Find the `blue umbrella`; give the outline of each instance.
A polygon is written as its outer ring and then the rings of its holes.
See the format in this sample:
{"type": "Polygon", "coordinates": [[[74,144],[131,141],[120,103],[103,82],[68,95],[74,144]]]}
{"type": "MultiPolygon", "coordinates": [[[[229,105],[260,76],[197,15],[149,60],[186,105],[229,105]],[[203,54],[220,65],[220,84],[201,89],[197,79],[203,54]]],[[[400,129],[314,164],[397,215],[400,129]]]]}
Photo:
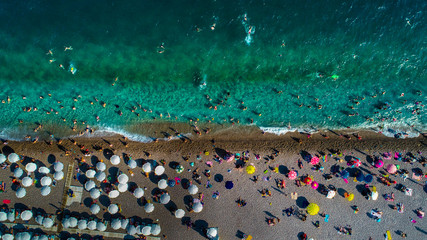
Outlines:
{"type": "Polygon", "coordinates": [[[343,170],[341,173],[341,176],[343,179],[347,179],[349,176],[349,172],[347,170],[343,170]]]}
{"type": "Polygon", "coordinates": [[[373,180],[373,176],[369,174],[365,176],[364,181],[367,183],[371,183],[373,180]]]}
{"type": "Polygon", "coordinates": [[[225,189],[232,189],[234,185],[232,181],[226,181],[225,187],[227,188],[225,189]]]}
{"type": "Polygon", "coordinates": [[[362,172],[359,171],[356,177],[357,181],[361,182],[365,180],[365,177],[362,172]]]}
{"type": "Polygon", "coordinates": [[[170,187],[174,187],[176,184],[175,180],[172,180],[172,179],[168,181],[168,186],[170,187]]]}

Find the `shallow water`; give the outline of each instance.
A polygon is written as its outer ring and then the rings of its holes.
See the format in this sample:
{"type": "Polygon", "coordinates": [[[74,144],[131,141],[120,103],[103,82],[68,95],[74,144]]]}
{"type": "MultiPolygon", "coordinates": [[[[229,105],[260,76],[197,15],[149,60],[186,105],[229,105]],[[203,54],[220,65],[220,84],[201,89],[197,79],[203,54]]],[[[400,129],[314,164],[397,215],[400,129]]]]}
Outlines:
{"type": "Polygon", "coordinates": [[[344,128],[373,128],[384,127],[384,132],[393,137],[396,129],[415,134],[426,129],[425,101],[427,88],[426,57],[426,17],[427,3],[423,1],[406,1],[374,3],[359,1],[342,2],[338,1],[305,1],[297,4],[293,1],[235,1],[165,1],[161,4],[144,1],[127,1],[123,3],[91,1],[75,1],[68,3],[53,3],[45,1],[31,1],[16,3],[3,3],[0,8],[0,98],[5,100],[0,109],[4,113],[0,117],[1,137],[20,138],[28,134],[34,135],[35,122],[56,127],[47,133],[62,136],[66,133],[57,126],[71,128],[73,119],[78,120],[78,129],[84,128],[82,121],[91,126],[118,131],[132,129],[131,125],[148,121],[166,120],[185,122],[191,119],[203,122],[255,124],[277,133],[295,129],[344,128]],[[249,27],[253,25],[250,45],[247,41],[249,27]],[[69,68],[72,63],[77,70],[73,75],[69,68]],[[24,107],[32,107],[32,112],[23,112],[24,107]],[[73,50],[64,51],[64,46],[72,46],[73,50]],[[46,54],[51,48],[53,55],[46,54]]]}

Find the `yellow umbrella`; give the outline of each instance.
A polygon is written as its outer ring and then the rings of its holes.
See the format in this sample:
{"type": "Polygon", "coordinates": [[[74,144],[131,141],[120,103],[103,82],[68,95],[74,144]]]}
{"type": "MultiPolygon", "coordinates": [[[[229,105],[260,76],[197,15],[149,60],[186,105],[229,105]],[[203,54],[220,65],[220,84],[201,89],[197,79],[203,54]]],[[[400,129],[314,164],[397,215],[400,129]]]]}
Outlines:
{"type": "Polygon", "coordinates": [[[319,211],[320,210],[318,205],[314,203],[310,203],[307,208],[307,213],[311,215],[316,215],[319,211]]]}
{"type": "Polygon", "coordinates": [[[352,201],[354,198],[354,194],[352,193],[351,192],[347,198],[348,201],[352,201]]]}
{"type": "Polygon", "coordinates": [[[248,167],[247,165],[246,172],[249,174],[254,174],[255,172],[255,167],[253,165],[249,165],[248,167]]]}

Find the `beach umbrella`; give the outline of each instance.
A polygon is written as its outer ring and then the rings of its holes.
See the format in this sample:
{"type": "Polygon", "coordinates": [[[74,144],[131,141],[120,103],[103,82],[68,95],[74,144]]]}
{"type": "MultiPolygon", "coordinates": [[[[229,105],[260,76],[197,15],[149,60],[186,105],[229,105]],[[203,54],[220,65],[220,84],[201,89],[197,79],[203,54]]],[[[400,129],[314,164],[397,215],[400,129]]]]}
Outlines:
{"type": "Polygon", "coordinates": [[[319,163],[320,161],[320,159],[316,156],[315,156],[311,158],[310,163],[310,164],[315,165],[319,163]]]}
{"type": "Polygon", "coordinates": [[[315,181],[314,180],[311,184],[312,189],[317,189],[319,186],[319,184],[315,181]]]}
{"type": "Polygon", "coordinates": [[[303,182],[308,185],[311,184],[312,180],[312,178],[307,176],[307,177],[304,178],[303,182]]]}
{"type": "Polygon", "coordinates": [[[96,171],[92,169],[90,169],[86,171],[86,174],[85,172],[86,177],[90,178],[90,179],[95,177],[96,171]]]}
{"type": "Polygon", "coordinates": [[[153,224],[151,227],[151,235],[157,236],[159,233],[160,235],[161,229],[160,225],[156,224],[153,224]]]}
{"type": "Polygon", "coordinates": [[[91,190],[96,187],[96,185],[94,181],[90,180],[86,182],[84,187],[86,187],[84,188],[88,191],[92,191],[91,190]]]}
{"type": "Polygon", "coordinates": [[[38,171],[39,173],[44,174],[49,174],[50,172],[49,168],[48,168],[44,166],[43,166],[39,168],[38,171]]]}
{"type": "Polygon", "coordinates": [[[292,180],[296,179],[297,175],[297,172],[293,170],[288,173],[288,177],[291,181],[292,180]]]}
{"type": "Polygon", "coordinates": [[[136,230],[138,235],[142,235],[142,230],[144,226],[142,225],[138,225],[137,227],[136,225],[136,230]]]}
{"type": "Polygon", "coordinates": [[[121,228],[121,220],[116,218],[117,219],[113,219],[111,223],[111,228],[115,230],[117,230],[121,228]]]}
{"type": "Polygon", "coordinates": [[[372,200],[377,200],[378,198],[378,192],[377,191],[373,191],[371,194],[372,200]]]}
{"type": "Polygon", "coordinates": [[[54,179],[57,180],[62,180],[64,178],[64,174],[61,170],[60,172],[55,172],[54,175],[54,179]]]}
{"type": "Polygon", "coordinates": [[[7,213],[5,212],[0,212],[0,221],[2,222],[7,220],[7,213]]]}
{"type": "Polygon", "coordinates": [[[70,219],[69,218],[65,218],[62,220],[62,224],[64,228],[70,228],[70,219]]]}
{"type": "Polygon", "coordinates": [[[348,201],[352,201],[354,198],[354,194],[352,193],[350,193],[347,198],[348,201]]]}
{"type": "Polygon", "coordinates": [[[30,173],[36,171],[37,167],[37,165],[35,163],[31,162],[27,164],[26,163],[25,169],[26,167],[26,171],[30,173]]]}
{"type": "Polygon", "coordinates": [[[6,156],[4,154],[0,154],[0,164],[4,163],[6,160],[6,156]]]}
{"type": "Polygon", "coordinates": [[[21,188],[23,187],[19,188],[16,192],[17,199],[18,198],[22,198],[26,195],[26,191],[25,188],[21,188]]]}
{"type": "Polygon", "coordinates": [[[118,176],[118,181],[119,183],[123,183],[123,184],[128,182],[129,180],[129,178],[126,174],[122,173],[118,176]]]}
{"type": "Polygon", "coordinates": [[[192,195],[196,194],[198,191],[198,187],[197,186],[192,184],[188,189],[189,193],[192,195]]]}
{"type": "Polygon", "coordinates": [[[184,167],[182,165],[178,165],[175,170],[178,174],[182,173],[184,171],[184,167]]]}
{"type": "Polygon", "coordinates": [[[149,162],[145,163],[142,167],[142,170],[146,173],[147,173],[151,172],[152,168],[151,164],[149,162]]]}
{"type": "Polygon", "coordinates": [[[343,170],[340,174],[343,179],[347,179],[349,176],[349,172],[347,170],[343,170]]]}
{"type": "Polygon", "coordinates": [[[144,190],[141,188],[136,188],[133,193],[133,195],[137,198],[141,198],[144,194],[144,190]]]}
{"type": "Polygon", "coordinates": [[[110,191],[108,195],[109,195],[109,198],[117,198],[119,195],[120,194],[119,191],[115,190],[111,190],[113,191],[110,191]]]}
{"type": "Polygon", "coordinates": [[[373,180],[373,176],[369,174],[365,176],[364,181],[367,183],[371,183],[373,180]]]}
{"type": "Polygon", "coordinates": [[[311,215],[316,215],[319,211],[319,207],[318,205],[314,203],[310,203],[307,208],[307,213],[311,215]]]}
{"type": "Polygon", "coordinates": [[[127,233],[130,235],[135,235],[137,232],[136,227],[133,225],[129,225],[127,228],[127,233]]]}
{"type": "Polygon", "coordinates": [[[16,168],[14,171],[14,176],[17,178],[23,177],[22,176],[24,172],[21,168],[16,168]]]}
{"type": "Polygon", "coordinates": [[[383,166],[384,163],[383,162],[381,159],[377,159],[375,162],[375,167],[379,168],[383,166]]]}
{"type": "Polygon", "coordinates": [[[64,166],[65,165],[61,162],[55,162],[54,165],[54,170],[57,172],[59,172],[63,170],[64,166]]]}
{"type": "Polygon", "coordinates": [[[167,186],[167,181],[165,179],[161,179],[158,183],[158,188],[161,189],[165,189],[167,186]]]}
{"type": "Polygon", "coordinates": [[[15,212],[11,211],[10,210],[7,214],[8,221],[13,222],[15,221],[15,212]]]}
{"type": "Polygon", "coordinates": [[[117,204],[110,204],[108,208],[108,212],[111,214],[116,214],[119,210],[119,208],[117,204]]]}
{"type": "Polygon", "coordinates": [[[165,193],[166,194],[162,194],[160,198],[160,203],[165,204],[167,204],[170,200],[170,195],[165,193]]]}
{"type": "Polygon", "coordinates": [[[166,169],[162,166],[157,166],[155,169],[155,175],[157,175],[158,176],[163,174],[165,170],[166,169]]]}
{"type": "Polygon", "coordinates": [[[87,220],[83,219],[81,220],[79,220],[78,223],[78,229],[83,230],[87,228],[87,220]]]}
{"type": "Polygon", "coordinates": [[[42,223],[45,228],[49,228],[53,227],[54,223],[53,219],[51,218],[44,218],[42,223]]]}
{"type": "Polygon", "coordinates": [[[44,217],[41,215],[37,215],[35,218],[36,223],[40,224],[38,225],[43,225],[43,223],[44,217]]]}
{"type": "Polygon", "coordinates": [[[361,182],[364,181],[365,177],[361,171],[358,171],[357,175],[356,176],[357,181],[361,182]]]}
{"type": "Polygon", "coordinates": [[[177,209],[175,212],[175,217],[178,218],[183,218],[185,214],[185,211],[182,209],[177,209]]]}
{"type": "Polygon", "coordinates": [[[42,196],[46,196],[50,194],[51,190],[51,187],[49,186],[43,186],[41,189],[41,194],[42,196]]]}
{"type": "Polygon", "coordinates": [[[128,163],[129,168],[133,169],[137,167],[137,164],[135,160],[129,160],[128,163]]]}
{"type": "Polygon", "coordinates": [[[92,204],[90,208],[91,213],[94,214],[98,214],[100,211],[100,206],[97,204],[92,204]]]}
{"type": "Polygon", "coordinates": [[[122,229],[126,229],[129,223],[129,219],[124,218],[124,219],[121,220],[121,227],[122,229]]]}
{"type": "Polygon", "coordinates": [[[255,170],[255,166],[251,165],[250,165],[246,167],[246,172],[249,174],[254,174],[256,169],[255,170]]]}
{"type": "Polygon", "coordinates": [[[144,226],[142,229],[142,234],[146,236],[149,236],[151,233],[151,226],[144,226]]]}
{"type": "Polygon", "coordinates": [[[99,171],[105,171],[106,169],[106,164],[103,162],[98,162],[96,165],[96,169],[99,171]]]}
{"type": "Polygon", "coordinates": [[[97,222],[94,220],[92,220],[88,222],[87,227],[89,230],[95,230],[97,226],[97,222]]]}
{"type": "Polygon", "coordinates": [[[126,183],[122,183],[118,184],[118,191],[121,192],[126,192],[128,189],[128,184],[126,183]]]}
{"type": "Polygon", "coordinates": [[[148,213],[150,213],[154,211],[154,205],[151,203],[147,203],[146,205],[145,203],[144,210],[148,213]]]}
{"type": "Polygon", "coordinates": [[[92,188],[90,191],[90,195],[92,199],[96,199],[100,197],[101,193],[101,192],[100,190],[96,188],[92,188]]]}
{"type": "Polygon", "coordinates": [[[114,165],[118,165],[120,162],[120,157],[116,155],[113,155],[110,159],[110,160],[113,166],[114,165]]]}
{"type": "Polygon", "coordinates": [[[225,185],[226,189],[232,189],[234,185],[232,181],[226,181],[225,185]]]}
{"type": "Polygon", "coordinates": [[[98,222],[96,228],[97,230],[102,232],[106,230],[107,227],[105,223],[101,222],[98,222]]]}
{"type": "Polygon", "coordinates": [[[46,176],[42,177],[40,181],[42,187],[43,186],[48,186],[52,184],[52,179],[50,177],[46,176]]]}
{"type": "Polygon", "coordinates": [[[7,233],[8,234],[4,234],[2,237],[2,240],[13,240],[14,238],[15,237],[11,234],[7,233]]]}
{"type": "Polygon", "coordinates": [[[16,234],[15,237],[16,240],[30,240],[31,238],[31,234],[27,232],[20,232],[16,234]]]}
{"type": "Polygon", "coordinates": [[[12,153],[8,155],[8,159],[10,163],[15,163],[19,161],[20,159],[19,155],[15,153],[12,153]]]}
{"type": "Polygon", "coordinates": [[[32,211],[28,210],[26,210],[22,212],[21,215],[21,219],[25,221],[27,221],[31,219],[33,215],[32,211]]]}
{"type": "Polygon", "coordinates": [[[31,177],[27,176],[28,177],[24,177],[22,180],[22,184],[24,187],[28,187],[32,185],[33,183],[33,179],[31,177]]]}
{"type": "Polygon", "coordinates": [[[168,186],[170,187],[174,187],[176,184],[175,180],[171,179],[169,180],[168,181],[168,186]]]}
{"type": "MultiPolygon", "coordinates": [[[[48,236],[46,235],[42,235],[38,237],[40,238],[37,240],[49,240],[48,236]]],[[[37,239],[34,239],[34,236],[32,240],[35,240],[37,239]]]]}
{"type": "Polygon", "coordinates": [[[69,219],[70,223],[70,227],[72,228],[77,227],[78,222],[77,218],[74,217],[70,217],[69,219]]]}
{"type": "Polygon", "coordinates": [[[95,174],[95,178],[100,182],[104,181],[106,177],[106,176],[105,172],[99,171],[95,174]]]}
{"type": "Polygon", "coordinates": [[[397,170],[397,169],[396,165],[392,164],[389,164],[387,167],[387,172],[389,172],[391,174],[395,174],[397,170]]]}
{"type": "Polygon", "coordinates": [[[213,238],[217,236],[217,229],[215,228],[209,228],[207,231],[207,235],[209,238],[213,238]]]}
{"type": "Polygon", "coordinates": [[[199,202],[198,202],[194,204],[192,208],[194,211],[194,212],[198,213],[202,211],[203,207],[203,205],[199,202]]]}

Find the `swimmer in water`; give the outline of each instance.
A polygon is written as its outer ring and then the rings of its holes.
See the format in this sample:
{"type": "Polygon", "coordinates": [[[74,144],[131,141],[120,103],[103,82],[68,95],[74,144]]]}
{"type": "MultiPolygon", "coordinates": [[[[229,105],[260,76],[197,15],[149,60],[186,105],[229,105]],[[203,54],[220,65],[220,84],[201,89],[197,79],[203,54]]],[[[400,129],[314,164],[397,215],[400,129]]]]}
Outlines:
{"type": "Polygon", "coordinates": [[[50,49],[46,54],[46,55],[50,55],[53,56],[53,49],[50,49]]]}
{"type": "Polygon", "coordinates": [[[65,45],[64,50],[64,51],[71,50],[69,51],[73,50],[72,46],[66,47],[65,45]]]}

